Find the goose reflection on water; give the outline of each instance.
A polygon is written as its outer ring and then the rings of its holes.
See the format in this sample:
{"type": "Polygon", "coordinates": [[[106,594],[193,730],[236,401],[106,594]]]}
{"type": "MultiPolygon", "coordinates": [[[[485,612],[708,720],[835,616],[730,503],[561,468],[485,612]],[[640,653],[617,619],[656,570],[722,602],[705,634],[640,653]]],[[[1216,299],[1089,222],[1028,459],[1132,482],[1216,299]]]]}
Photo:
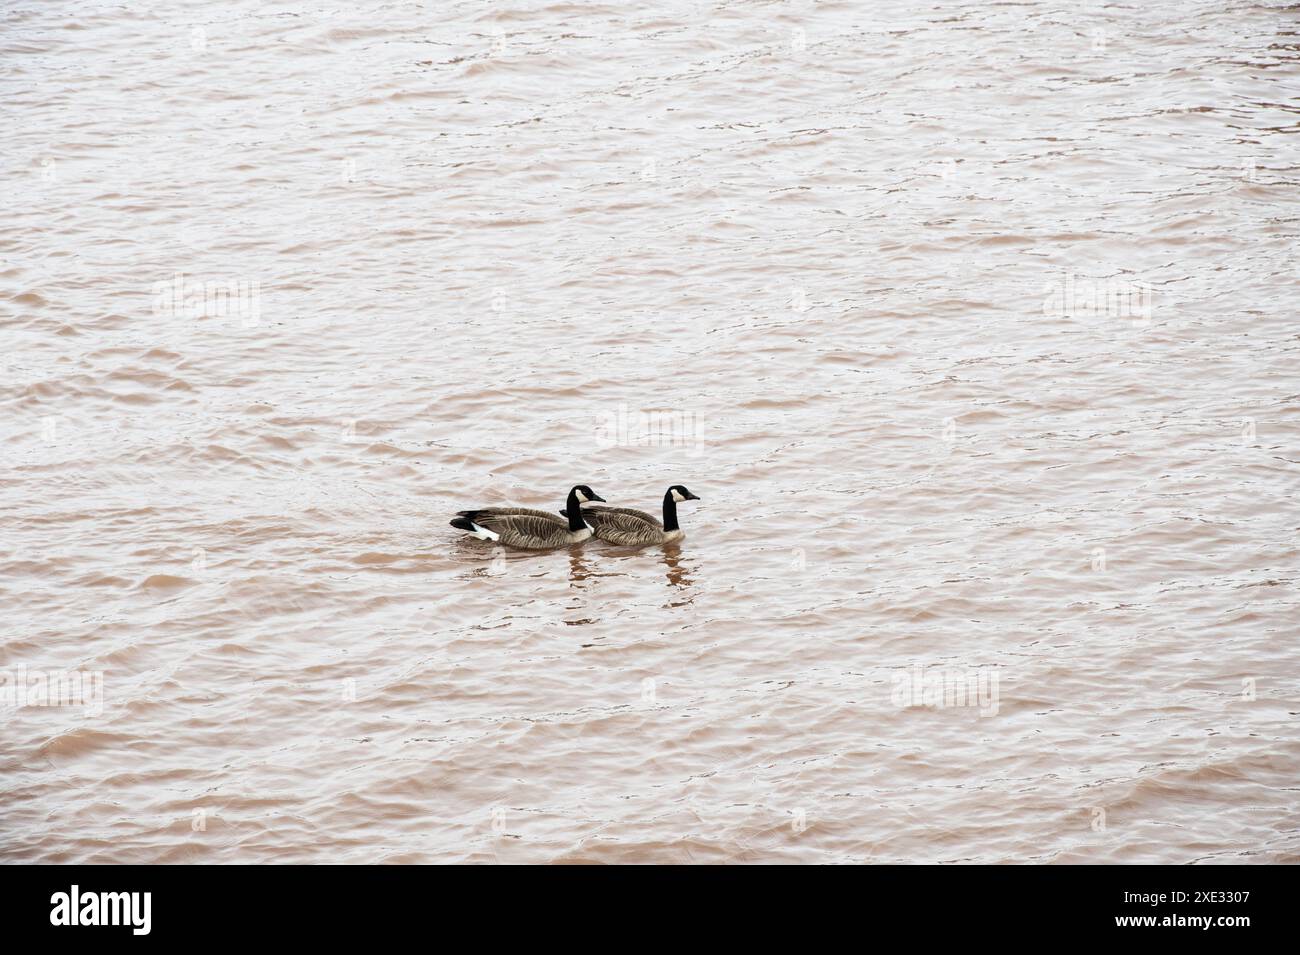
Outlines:
{"type": "Polygon", "coordinates": [[[572,547],[569,554],[569,579],[570,587],[574,589],[583,589],[585,584],[593,575],[590,564],[582,548],[578,547],[572,547]]]}
{"type": "MultiPolygon", "coordinates": [[[[664,607],[679,607],[691,604],[696,597],[696,587],[692,574],[697,568],[682,556],[681,543],[669,542],[659,548],[665,576],[672,598],[664,607]]],[[[583,548],[573,547],[569,554],[569,587],[576,595],[588,593],[591,583],[602,577],[612,575],[593,568],[591,554],[583,548]]],[[[569,624],[583,624],[595,622],[594,618],[575,621],[569,620],[569,624]]],[[[648,556],[653,551],[650,547],[641,552],[648,556]]],[[[571,605],[569,611],[579,609],[571,605]]]]}
{"type": "Polygon", "coordinates": [[[689,572],[692,568],[683,562],[681,556],[681,544],[673,542],[662,545],[662,561],[666,569],[666,579],[670,587],[678,591],[675,595],[682,599],[671,600],[664,606],[671,607],[687,606],[694,601],[696,593],[694,582],[689,572]]]}

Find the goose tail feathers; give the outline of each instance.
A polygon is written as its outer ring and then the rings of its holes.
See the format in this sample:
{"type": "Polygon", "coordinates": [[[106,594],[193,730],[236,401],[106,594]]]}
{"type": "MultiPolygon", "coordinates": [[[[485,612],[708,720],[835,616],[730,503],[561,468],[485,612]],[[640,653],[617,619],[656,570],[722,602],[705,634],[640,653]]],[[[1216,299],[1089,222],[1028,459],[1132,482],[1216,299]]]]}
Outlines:
{"type": "Polygon", "coordinates": [[[449,522],[452,527],[467,531],[482,540],[498,540],[501,535],[482,526],[475,522],[478,512],[474,511],[463,511],[449,522]]]}

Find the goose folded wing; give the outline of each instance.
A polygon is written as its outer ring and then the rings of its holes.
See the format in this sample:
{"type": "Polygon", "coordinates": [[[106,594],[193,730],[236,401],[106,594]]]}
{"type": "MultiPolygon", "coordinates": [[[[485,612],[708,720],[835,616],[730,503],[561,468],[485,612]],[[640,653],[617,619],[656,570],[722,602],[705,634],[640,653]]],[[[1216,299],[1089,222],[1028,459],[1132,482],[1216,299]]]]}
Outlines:
{"type": "MultiPolygon", "coordinates": [[[[653,515],[638,509],[589,505],[582,508],[583,518],[593,527],[601,526],[601,522],[617,521],[623,518],[633,518],[661,528],[661,524],[653,515]]],[[[567,511],[559,512],[567,517],[567,511]]]]}
{"type": "Polygon", "coordinates": [[[467,512],[463,516],[467,517],[475,524],[503,537],[503,542],[519,537],[534,538],[543,538],[567,529],[567,523],[557,515],[537,510],[516,508],[514,509],[490,509],[467,512]]]}
{"type": "Polygon", "coordinates": [[[660,539],[664,533],[660,522],[647,513],[628,509],[602,509],[601,512],[589,514],[585,509],[583,514],[597,531],[602,540],[617,544],[641,544],[660,539]]]}

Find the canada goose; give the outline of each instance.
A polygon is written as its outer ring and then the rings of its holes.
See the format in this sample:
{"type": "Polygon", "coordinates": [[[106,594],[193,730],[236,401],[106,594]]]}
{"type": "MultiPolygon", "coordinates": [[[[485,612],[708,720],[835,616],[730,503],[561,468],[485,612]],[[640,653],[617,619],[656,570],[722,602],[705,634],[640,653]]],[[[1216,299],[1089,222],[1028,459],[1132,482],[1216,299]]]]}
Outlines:
{"type": "Polygon", "coordinates": [[[678,524],[676,506],[678,502],[700,499],[683,485],[673,485],[666,491],[663,501],[663,524],[649,513],[636,509],[612,507],[595,507],[584,510],[585,519],[596,537],[607,542],[622,545],[642,545],[675,541],[685,536],[678,524]]]}
{"type": "Polygon", "coordinates": [[[467,531],[482,540],[491,540],[510,547],[529,549],[542,549],[562,547],[583,541],[592,536],[592,527],[584,519],[581,503],[592,501],[605,501],[586,485],[576,485],[569,492],[565,514],[568,518],[567,522],[551,512],[527,508],[509,507],[460,511],[450,522],[451,526],[467,531]]]}

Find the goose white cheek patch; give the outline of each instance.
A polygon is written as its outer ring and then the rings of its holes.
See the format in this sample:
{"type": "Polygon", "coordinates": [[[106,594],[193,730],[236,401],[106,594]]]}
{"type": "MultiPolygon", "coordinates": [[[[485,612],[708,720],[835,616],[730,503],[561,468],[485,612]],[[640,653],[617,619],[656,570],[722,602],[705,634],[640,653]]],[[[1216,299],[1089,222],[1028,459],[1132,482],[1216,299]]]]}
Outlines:
{"type": "Polygon", "coordinates": [[[475,535],[478,539],[485,540],[498,540],[500,535],[487,529],[483,528],[474,523],[475,535]]]}
{"type": "Polygon", "coordinates": [[[581,503],[585,503],[589,501],[588,497],[580,489],[574,493],[576,493],[577,500],[581,503]]]}
{"type": "Polygon", "coordinates": [[[673,500],[679,503],[684,501],[686,499],[678,491],[674,490],[672,493],[673,500]]]}

